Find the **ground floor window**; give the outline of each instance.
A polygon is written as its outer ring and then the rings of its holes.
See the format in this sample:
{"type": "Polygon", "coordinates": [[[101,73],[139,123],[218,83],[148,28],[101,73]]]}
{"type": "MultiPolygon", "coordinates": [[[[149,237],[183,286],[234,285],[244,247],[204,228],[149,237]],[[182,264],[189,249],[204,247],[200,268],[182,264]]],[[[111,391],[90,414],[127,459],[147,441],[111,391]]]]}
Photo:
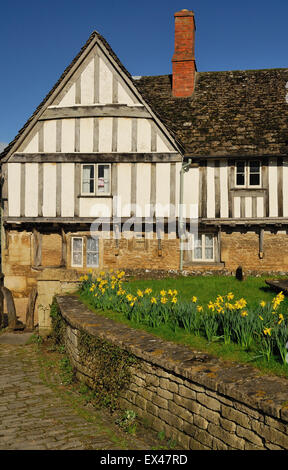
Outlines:
{"type": "Polygon", "coordinates": [[[71,266],[74,267],[91,267],[91,268],[99,266],[99,239],[90,237],[71,237],[71,266]]]}
{"type": "Polygon", "coordinates": [[[212,234],[196,234],[198,235],[194,235],[193,240],[194,240],[193,247],[193,260],[196,261],[214,261],[215,256],[214,239],[214,235],[212,234]]]}

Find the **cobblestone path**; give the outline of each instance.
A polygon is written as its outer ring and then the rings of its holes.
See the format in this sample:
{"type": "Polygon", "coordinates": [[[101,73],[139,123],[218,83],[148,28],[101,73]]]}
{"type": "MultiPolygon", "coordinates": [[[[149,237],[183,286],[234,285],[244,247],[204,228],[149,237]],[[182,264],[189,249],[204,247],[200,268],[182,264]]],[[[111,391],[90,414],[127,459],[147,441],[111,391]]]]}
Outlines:
{"type": "Polygon", "coordinates": [[[115,423],[115,419],[105,410],[96,409],[83,404],[80,399],[81,395],[77,390],[59,385],[59,378],[53,377],[47,382],[43,373],[44,366],[39,361],[36,346],[32,344],[23,346],[0,344],[0,450],[79,450],[86,450],[90,449],[99,450],[146,450],[150,448],[148,444],[140,439],[123,432],[115,423]]]}

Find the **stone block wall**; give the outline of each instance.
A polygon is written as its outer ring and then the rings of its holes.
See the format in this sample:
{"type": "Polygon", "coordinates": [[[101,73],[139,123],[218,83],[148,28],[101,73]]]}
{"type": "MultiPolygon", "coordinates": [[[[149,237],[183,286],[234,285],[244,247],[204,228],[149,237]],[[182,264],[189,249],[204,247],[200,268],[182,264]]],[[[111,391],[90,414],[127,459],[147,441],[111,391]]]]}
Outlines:
{"type": "Polygon", "coordinates": [[[288,380],[274,376],[266,376],[250,366],[224,362],[197,351],[159,339],[145,332],[140,332],[91,312],[74,297],[58,296],[57,300],[65,325],[65,339],[66,347],[79,379],[89,385],[93,385],[93,373],[91,365],[95,358],[94,354],[86,360],[84,364],[79,353],[79,338],[82,331],[106,341],[131,353],[137,358],[137,364],[132,366],[130,370],[132,378],[127,389],[122,391],[119,403],[122,410],[133,409],[142,421],[153,430],[164,432],[166,436],[178,442],[182,448],[197,450],[228,450],[232,449],[245,450],[273,450],[288,449],[288,380]]]}

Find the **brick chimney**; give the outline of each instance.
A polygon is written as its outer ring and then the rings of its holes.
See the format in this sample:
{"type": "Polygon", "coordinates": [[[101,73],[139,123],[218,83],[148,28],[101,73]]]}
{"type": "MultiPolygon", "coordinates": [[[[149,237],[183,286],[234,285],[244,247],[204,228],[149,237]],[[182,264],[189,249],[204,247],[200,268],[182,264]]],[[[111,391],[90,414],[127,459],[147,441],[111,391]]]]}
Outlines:
{"type": "Polygon", "coordinates": [[[196,70],[195,55],[195,31],[196,29],[193,11],[189,11],[185,9],[175,13],[174,15],[175,19],[175,51],[172,60],[173,79],[172,80],[172,93],[174,97],[187,97],[192,95],[194,88],[196,70]]]}

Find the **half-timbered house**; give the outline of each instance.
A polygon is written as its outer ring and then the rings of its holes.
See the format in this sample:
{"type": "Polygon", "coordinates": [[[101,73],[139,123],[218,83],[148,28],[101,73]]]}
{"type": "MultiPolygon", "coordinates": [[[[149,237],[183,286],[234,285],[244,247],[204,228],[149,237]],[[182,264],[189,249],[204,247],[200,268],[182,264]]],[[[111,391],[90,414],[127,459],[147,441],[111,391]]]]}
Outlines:
{"type": "Polygon", "coordinates": [[[77,280],[79,273],[90,269],[149,269],[198,271],[209,270],[234,272],[240,264],[246,272],[288,271],[288,105],[286,100],[288,77],[288,69],[215,72],[197,72],[194,52],[195,24],[193,11],[183,10],[175,14],[175,51],[172,59],[173,75],[142,77],[132,77],[100,34],[94,31],[84,46],[22,129],[1,155],[2,182],[2,270],[5,275],[5,285],[13,291],[18,314],[23,314],[31,288],[37,285],[39,325],[43,328],[49,325],[49,316],[45,309],[54,293],[66,289],[77,280]],[[185,230],[187,243],[180,243],[178,221],[185,230]],[[197,232],[191,233],[190,218],[198,220],[197,232]],[[147,218],[146,233],[141,223],[143,216],[147,218]]]}

